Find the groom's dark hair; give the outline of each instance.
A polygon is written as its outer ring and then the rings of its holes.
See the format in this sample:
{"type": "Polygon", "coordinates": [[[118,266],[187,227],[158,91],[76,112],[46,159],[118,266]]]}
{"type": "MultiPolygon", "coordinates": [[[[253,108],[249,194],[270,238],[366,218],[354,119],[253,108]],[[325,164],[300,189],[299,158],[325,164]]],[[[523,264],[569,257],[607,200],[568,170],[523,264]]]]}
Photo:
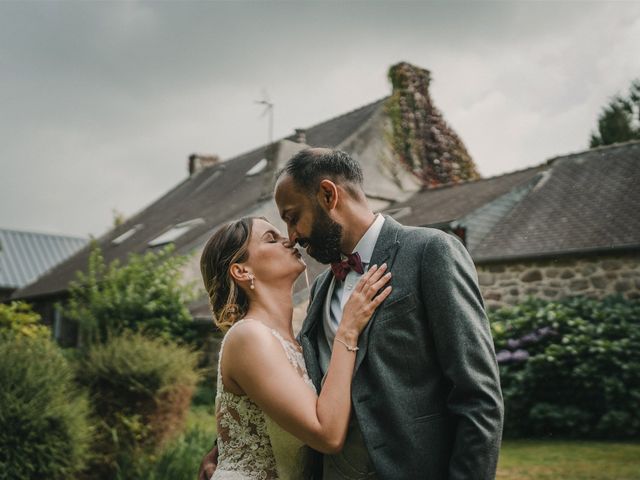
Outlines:
{"type": "Polygon", "coordinates": [[[343,185],[353,197],[358,197],[362,191],[363,179],[363,173],[360,164],[345,151],[321,148],[310,148],[301,151],[294,155],[277,174],[278,179],[284,174],[290,175],[300,190],[310,195],[315,194],[322,179],[327,178],[338,184],[343,185]]]}

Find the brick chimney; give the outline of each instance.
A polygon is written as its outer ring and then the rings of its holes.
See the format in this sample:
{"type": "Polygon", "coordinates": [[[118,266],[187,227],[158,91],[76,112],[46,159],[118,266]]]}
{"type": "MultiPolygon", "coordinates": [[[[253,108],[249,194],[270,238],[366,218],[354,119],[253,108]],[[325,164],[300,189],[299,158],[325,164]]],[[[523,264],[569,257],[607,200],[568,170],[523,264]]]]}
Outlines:
{"type": "Polygon", "coordinates": [[[294,141],[297,143],[306,144],[306,129],[300,128],[296,129],[295,130],[295,136],[294,141]]]}
{"type": "Polygon", "coordinates": [[[220,163],[220,159],[218,155],[207,155],[197,154],[193,153],[188,157],[188,161],[189,175],[191,176],[198,172],[202,170],[216,165],[220,163]]]}

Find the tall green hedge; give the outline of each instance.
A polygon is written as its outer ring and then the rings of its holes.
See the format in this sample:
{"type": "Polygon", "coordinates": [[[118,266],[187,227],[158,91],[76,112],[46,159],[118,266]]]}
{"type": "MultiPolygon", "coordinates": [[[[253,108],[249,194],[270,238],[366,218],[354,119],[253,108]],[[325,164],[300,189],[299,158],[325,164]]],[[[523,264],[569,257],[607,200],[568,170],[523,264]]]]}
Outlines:
{"type": "Polygon", "coordinates": [[[505,434],[517,436],[531,435],[540,436],[554,435],[566,437],[597,438],[637,438],[640,433],[640,300],[626,300],[621,297],[611,297],[601,300],[578,297],[558,302],[553,302],[531,299],[517,306],[495,311],[490,315],[505,402],[505,434]]]}
{"type": "Polygon", "coordinates": [[[33,338],[17,335],[0,335],[0,479],[25,480],[38,478],[55,480],[73,478],[83,467],[88,456],[91,431],[88,416],[89,411],[87,399],[74,388],[72,370],[56,345],[45,339],[33,338]]]}

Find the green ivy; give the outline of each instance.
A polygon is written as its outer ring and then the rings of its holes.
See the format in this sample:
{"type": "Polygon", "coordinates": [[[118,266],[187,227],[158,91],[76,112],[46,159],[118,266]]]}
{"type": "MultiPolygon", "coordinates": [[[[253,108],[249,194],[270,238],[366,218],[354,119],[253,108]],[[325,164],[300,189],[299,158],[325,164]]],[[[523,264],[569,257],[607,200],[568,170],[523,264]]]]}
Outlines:
{"type": "Polygon", "coordinates": [[[477,168],[461,140],[447,124],[431,99],[429,91],[430,73],[426,70],[415,67],[407,63],[403,62],[389,68],[388,76],[393,88],[393,93],[386,103],[385,110],[391,122],[391,132],[387,132],[387,141],[397,160],[416,176],[428,187],[480,178],[477,168]]]}

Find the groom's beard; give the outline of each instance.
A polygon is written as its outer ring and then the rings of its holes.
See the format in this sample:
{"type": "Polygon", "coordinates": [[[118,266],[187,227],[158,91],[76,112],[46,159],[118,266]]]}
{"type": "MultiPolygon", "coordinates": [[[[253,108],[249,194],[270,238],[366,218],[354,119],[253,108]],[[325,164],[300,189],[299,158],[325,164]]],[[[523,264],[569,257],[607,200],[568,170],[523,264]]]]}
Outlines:
{"type": "Polygon", "coordinates": [[[334,262],[340,261],[342,233],[343,229],[340,224],[332,220],[324,210],[318,206],[315,212],[315,217],[309,237],[299,240],[300,244],[308,243],[307,252],[314,259],[323,264],[328,264],[334,262]]]}

